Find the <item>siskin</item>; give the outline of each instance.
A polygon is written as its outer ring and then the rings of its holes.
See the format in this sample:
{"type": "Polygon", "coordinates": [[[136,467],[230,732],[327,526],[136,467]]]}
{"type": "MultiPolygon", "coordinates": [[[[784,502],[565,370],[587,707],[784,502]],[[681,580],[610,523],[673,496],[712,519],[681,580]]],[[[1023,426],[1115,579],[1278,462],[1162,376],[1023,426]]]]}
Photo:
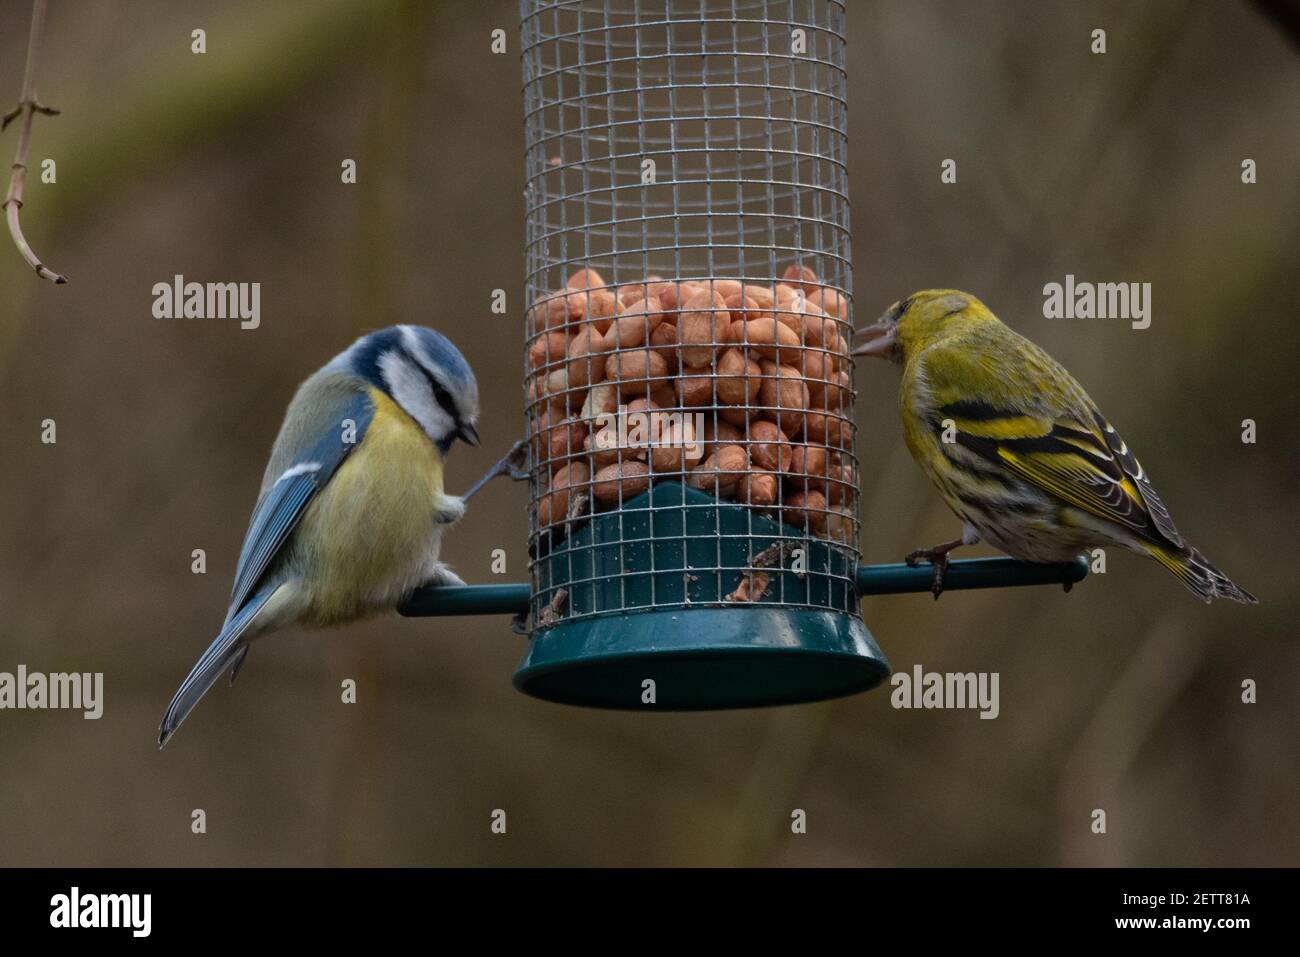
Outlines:
{"type": "Polygon", "coordinates": [[[962,538],[909,554],[908,565],[927,558],[935,567],[933,593],[939,596],[950,550],[985,540],[1013,557],[1034,562],[1066,562],[1095,546],[1118,545],[1156,559],[1205,603],[1218,596],[1255,604],[1256,598],[1233,582],[1183,539],[1141,465],[1078,382],[1045,352],[1005,325],[975,297],[957,290],[925,290],[893,305],[875,324],[860,331],[855,354],[887,358],[903,366],[899,403],[906,442],[913,456],[964,524],[962,538]]]}

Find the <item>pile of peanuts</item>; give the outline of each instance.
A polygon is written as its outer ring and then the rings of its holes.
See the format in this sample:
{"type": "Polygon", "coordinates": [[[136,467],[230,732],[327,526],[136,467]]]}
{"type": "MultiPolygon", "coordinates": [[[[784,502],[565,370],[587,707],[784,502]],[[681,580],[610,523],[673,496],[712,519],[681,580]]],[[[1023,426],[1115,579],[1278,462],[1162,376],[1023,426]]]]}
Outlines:
{"type": "Polygon", "coordinates": [[[729,279],[665,281],[655,276],[613,287],[590,267],[573,273],[562,290],[539,297],[527,313],[527,393],[534,471],[544,482],[537,503],[538,530],[574,520],[588,508],[611,508],[647,490],[657,476],[748,506],[819,537],[847,543],[856,541],[855,504],[858,483],[854,465],[847,312],[844,298],[806,267],[790,266],[779,282],[766,284],[729,279]],[[601,430],[618,413],[640,413],[662,425],[655,443],[610,443],[601,430]],[[702,413],[703,435],[694,435],[695,413],[702,413]]]}

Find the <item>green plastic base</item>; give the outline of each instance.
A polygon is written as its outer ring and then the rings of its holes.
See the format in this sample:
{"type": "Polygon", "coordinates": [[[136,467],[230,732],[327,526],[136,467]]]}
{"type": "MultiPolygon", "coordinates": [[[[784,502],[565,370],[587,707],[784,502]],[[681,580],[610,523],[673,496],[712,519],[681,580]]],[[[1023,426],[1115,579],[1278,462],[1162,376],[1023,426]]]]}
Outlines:
{"type": "Polygon", "coordinates": [[[563,592],[557,621],[537,628],[513,684],[523,692],[552,701],[609,708],[696,710],[797,703],[845,695],[873,687],[889,674],[889,665],[859,617],[852,554],[750,511],[673,482],[660,482],[614,511],[597,515],[566,539],[542,550],[537,560],[536,617],[542,621],[547,603],[563,592]],[[784,562],[769,571],[770,580],[757,602],[726,602],[756,555],[778,540],[803,548],[803,569],[796,573],[784,562]],[[647,701],[647,681],[654,681],[654,703],[647,701]]]}
{"type": "Polygon", "coordinates": [[[874,687],[890,673],[890,666],[863,623],[855,617],[838,612],[760,607],[659,610],[575,621],[538,632],[512,681],[520,691],[549,701],[597,707],[645,710],[706,710],[800,703],[852,694],[874,687]],[[646,702],[647,680],[653,681],[654,703],[646,702]]]}

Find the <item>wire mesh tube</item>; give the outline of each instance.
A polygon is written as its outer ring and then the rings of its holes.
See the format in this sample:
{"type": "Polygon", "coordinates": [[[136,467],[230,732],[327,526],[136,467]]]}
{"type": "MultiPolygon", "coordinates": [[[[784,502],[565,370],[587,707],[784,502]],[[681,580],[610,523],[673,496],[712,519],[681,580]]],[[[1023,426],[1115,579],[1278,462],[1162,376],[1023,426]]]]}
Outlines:
{"type": "Polygon", "coordinates": [[[853,580],[858,534],[852,376],[843,5],[833,0],[674,2],[644,0],[522,1],[526,160],[526,404],[531,447],[530,516],[535,621],[543,625],[562,619],[671,606],[761,602],[858,614],[853,580]]]}

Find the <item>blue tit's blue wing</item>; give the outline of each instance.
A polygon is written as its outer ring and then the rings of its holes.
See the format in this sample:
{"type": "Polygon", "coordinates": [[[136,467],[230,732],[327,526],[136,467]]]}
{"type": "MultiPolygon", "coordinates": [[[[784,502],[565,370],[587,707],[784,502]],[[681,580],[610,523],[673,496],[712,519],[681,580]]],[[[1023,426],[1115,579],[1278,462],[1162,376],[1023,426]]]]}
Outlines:
{"type": "Polygon", "coordinates": [[[314,427],[297,439],[297,448],[277,450],[277,458],[287,463],[279,476],[263,494],[254,510],[240,554],[226,622],[234,618],[256,590],[264,574],[296,526],[313,498],[328,482],[353,449],[362,439],[374,413],[373,403],[367,394],[352,392],[332,397],[325,407],[313,411],[314,427]]]}

